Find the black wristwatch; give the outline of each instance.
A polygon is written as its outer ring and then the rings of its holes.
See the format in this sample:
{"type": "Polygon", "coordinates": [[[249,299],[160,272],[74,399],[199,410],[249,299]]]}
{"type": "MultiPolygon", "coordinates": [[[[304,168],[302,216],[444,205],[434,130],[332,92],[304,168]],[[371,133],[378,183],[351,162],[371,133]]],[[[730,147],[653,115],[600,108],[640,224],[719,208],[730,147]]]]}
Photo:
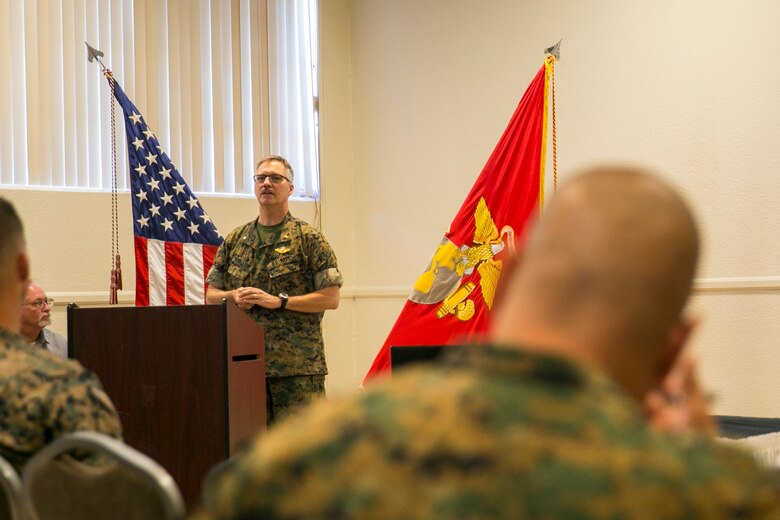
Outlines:
{"type": "Polygon", "coordinates": [[[280,298],[281,304],[278,310],[284,310],[288,302],[289,296],[285,293],[281,293],[277,296],[280,298]]]}

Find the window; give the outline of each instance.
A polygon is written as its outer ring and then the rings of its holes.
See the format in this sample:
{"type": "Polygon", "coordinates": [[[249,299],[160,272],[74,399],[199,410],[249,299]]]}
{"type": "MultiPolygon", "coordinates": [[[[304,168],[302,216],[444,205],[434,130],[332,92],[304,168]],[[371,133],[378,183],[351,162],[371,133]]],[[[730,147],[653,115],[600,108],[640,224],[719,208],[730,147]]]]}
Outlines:
{"type": "MultiPolygon", "coordinates": [[[[317,198],[319,190],[317,115],[317,0],[104,0],[60,2],[0,0],[0,75],[0,113],[11,115],[0,128],[0,185],[110,190],[112,169],[110,99],[109,86],[97,63],[88,63],[85,41],[103,52],[102,61],[144,117],[185,179],[196,193],[252,193],[252,176],[256,160],[268,154],[287,156],[295,170],[295,196],[317,198]]],[[[126,190],[129,178],[121,110],[116,106],[116,123],[118,187],[126,190]]]]}

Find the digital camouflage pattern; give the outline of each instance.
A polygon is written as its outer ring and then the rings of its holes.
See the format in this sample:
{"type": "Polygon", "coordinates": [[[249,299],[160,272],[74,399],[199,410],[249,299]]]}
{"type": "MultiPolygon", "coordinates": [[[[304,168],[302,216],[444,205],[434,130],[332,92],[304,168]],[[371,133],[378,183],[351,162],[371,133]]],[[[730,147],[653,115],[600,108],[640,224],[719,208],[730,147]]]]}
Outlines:
{"type": "MultiPolygon", "coordinates": [[[[324,236],[310,225],[288,213],[277,232],[261,241],[256,228],[256,219],[230,232],[216,254],[206,282],[221,290],[231,290],[241,287],[257,287],[274,296],[283,292],[291,296],[302,295],[327,287],[342,284],[342,276],[338,270],[336,257],[324,236]]],[[[266,331],[266,371],[268,377],[321,374],[327,374],[321,323],[324,313],[305,313],[254,306],[246,312],[266,331]]]]}
{"type": "Polygon", "coordinates": [[[77,361],[65,360],[38,346],[27,344],[22,337],[0,328],[0,446],[0,454],[12,463],[19,471],[31,456],[61,435],[80,430],[98,431],[120,439],[122,435],[120,421],[112,403],[95,375],[84,369],[77,361]]]}
{"type": "Polygon", "coordinates": [[[271,378],[266,379],[268,387],[267,410],[267,416],[275,422],[291,415],[308,405],[319,396],[325,396],[324,375],[311,375],[309,376],[302,376],[271,378]]]}
{"type": "Polygon", "coordinates": [[[345,400],[313,405],[307,412],[278,425],[209,483],[200,519],[363,519],[378,520],[431,519],[765,519],[780,517],[780,499],[768,474],[748,455],[702,437],[679,438],[649,432],[638,408],[613,382],[565,361],[513,349],[470,347],[443,366],[415,368],[368,386],[361,394],[345,400]]]}

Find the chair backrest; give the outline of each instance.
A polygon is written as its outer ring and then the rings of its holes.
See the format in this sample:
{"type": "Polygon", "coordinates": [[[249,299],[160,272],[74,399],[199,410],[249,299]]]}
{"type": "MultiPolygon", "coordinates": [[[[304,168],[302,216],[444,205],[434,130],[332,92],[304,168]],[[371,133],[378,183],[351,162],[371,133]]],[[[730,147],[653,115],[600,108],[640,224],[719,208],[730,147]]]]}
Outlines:
{"type": "Polygon", "coordinates": [[[0,493],[0,520],[20,520],[23,518],[22,497],[22,482],[15,468],[4,458],[0,456],[0,481],[2,484],[2,493],[0,493]]]}
{"type": "Polygon", "coordinates": [[[131,520],[142,519],[177,520],[184,518],[185,508],[179,489],[167,471],[149,457],[120,441],[100,433],[83,431],[62,436],[40,451],[28,461],[23,471],[22,480],[24,509],[30,520],[121,519],[131,520]]]}

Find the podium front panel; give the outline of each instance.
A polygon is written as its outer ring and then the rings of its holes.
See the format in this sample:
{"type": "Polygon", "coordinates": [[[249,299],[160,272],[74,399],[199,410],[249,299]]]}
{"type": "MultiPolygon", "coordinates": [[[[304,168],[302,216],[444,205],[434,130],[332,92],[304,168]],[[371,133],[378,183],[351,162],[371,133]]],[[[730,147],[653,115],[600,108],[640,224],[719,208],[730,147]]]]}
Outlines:
{"type": "Polygon", "coordinates": [[[265,424],[265,397],[263,331],[242,312],[233,313],[224,305],[80,308],[72,305],[68,308],[69,354],[98,376],[120,415],[125,442],[159,462],[173,476],[190,508],[198,502],[203,478],[209,469],[229,456],[237,435],[247,436],[265,424]],[[233,391],[245,395],[231,394],[232,379],[238,377],[242,384],[233,391]],[[263,406],[240,406],[245,401],[263,406]],[[238,346],[230,346],[229,336],[238,346]],[[232,359],[229,351],[239,352],[232,359]]]}

